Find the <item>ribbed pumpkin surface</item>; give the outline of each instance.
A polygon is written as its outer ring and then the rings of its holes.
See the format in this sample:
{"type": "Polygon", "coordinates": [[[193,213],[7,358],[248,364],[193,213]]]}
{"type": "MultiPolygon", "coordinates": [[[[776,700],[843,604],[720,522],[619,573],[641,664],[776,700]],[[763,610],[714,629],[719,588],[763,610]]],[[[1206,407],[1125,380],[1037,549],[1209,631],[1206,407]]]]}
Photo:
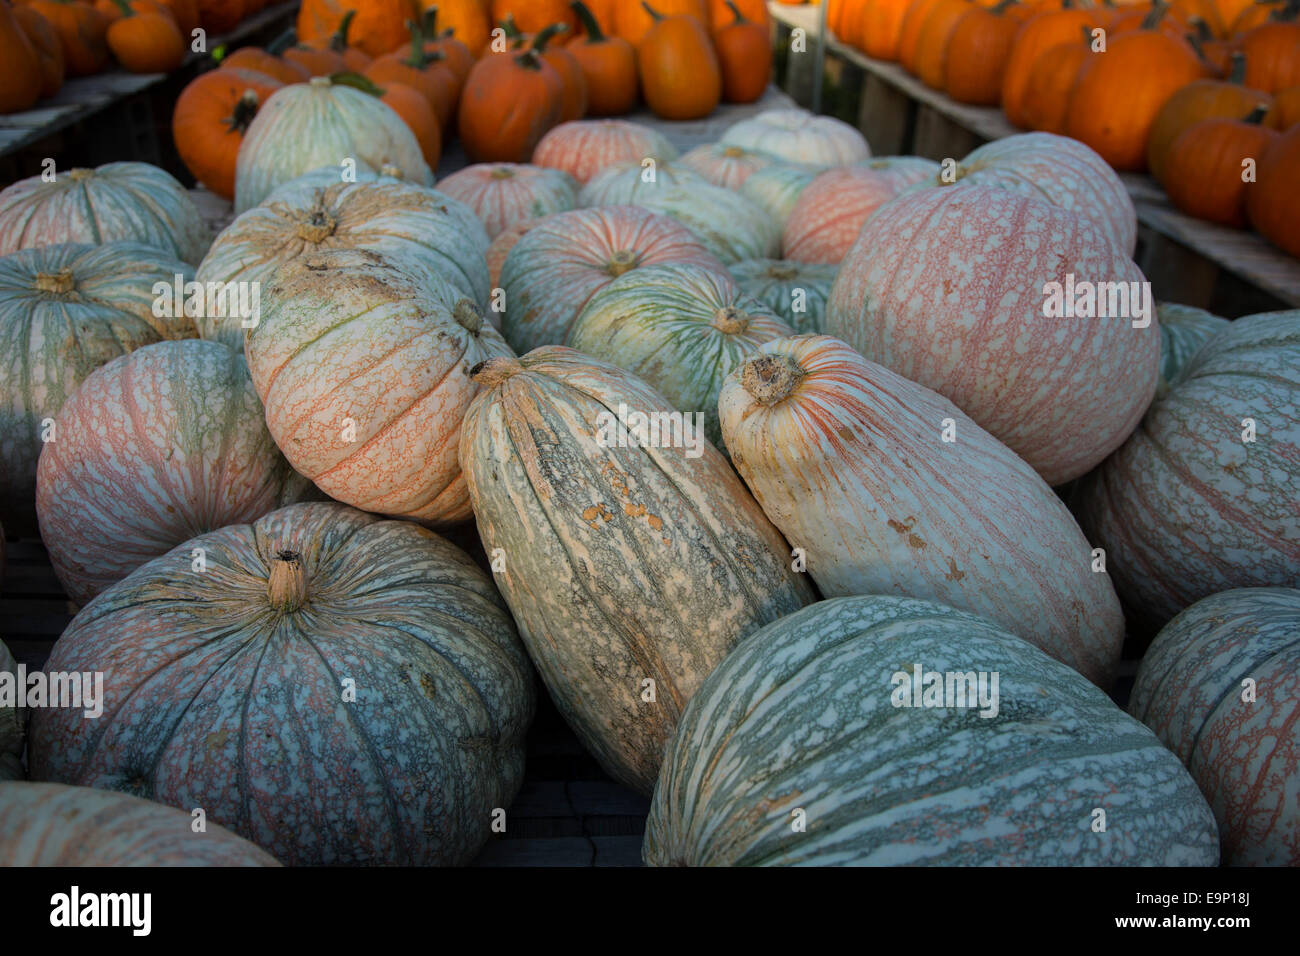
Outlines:
{"type": "MultiPolygon", "coordinates": [[[[961,160],[955,172],[957,185],[979,185],[1010,190],[1048,202],[1089,218],[1121,251],[1131,256],[1136,246],[1137,228],[1136,212],[1126,187],[1108,163],[1088,146],[1071,138],[1044,132],[1035,132],[1001,138],[981,146],[961,160]]],[[[935,178],[931,185],[944,185],[935,178]]]]}
{"type": "Polygon", "coordinates": [[[1131,318],[1059,318],[1043,316],[1048,282],[1143,282],[1140,270],[1089,221],[1056,206],[1002,188],[971,186],[926,190],[893,201],[888,212],[870,219],[841,267],[828,307],[826,332],[847,341],[867,358],[944,395],[1055,485],[1084,474],[1120,445],[1139,421],[1157,387],[1159,356],[1158,322],[1153,315],[1147,328],[1133,328],[1131,318]]]}
{"type": "Polygon", "coordinates": [[[190,813],[121,793],[49,783],[0,783],[0,829],[7,837],[0,845],[0,867],[156,867],[161,866],[274,867],[280,864],[263,850],[214,823],[207,823],[205,832],[195,834],[190,813]]]}
{"type": "Polygon", "coordinates": [[[566,345],[632,372],[666,397],[673,409],[700,414],[709,440],[722,450],[717,413],[719,392],[728,373],[762,343],[793,334],[790,328],[762,304],[745,295],[728,274],[688,264],[639,268],[617,279],[594,294],[572,325],[566,345]]]}
{"type": "Polygon", "coordinates": [[[359,169],[377,170],[390,165],[401,171],[403,179],[418,185],[432,184],[432,174],[424,160],[417,139],[395,111],[371,95],[344,85],[332,85],[328,78],[318,76],[307,83],[292,84],[276,92],[260,108],[241,143],[236,166],[236,212],[242,212],[262,202],[274,188],[306,172],[353,157],[359,169]]]}
{"type": "Polygon", "coordinates": [[[1081,519],[1093,542],[1107,550],[1108,567],[1120,596],[1161,624],[1198,599],[1232,588],[1263,586],[1300,587],[1300,399],[1300,311],[1242,317],[1200,349],[1166,394],[1156,400],[1131,438],[1089,478],[1081,497],[1081,519]],[[1244,418],[1256,420],[1256,442],[1243,442],[1244,418]]]}
{"type": "Polygon", "coordinates": [[[982,618],[927,602],[878,595],[825,601],[780,620],[748,638],[705,680],[688,707],[666,754],[647,825],[642,855],[650,865],[1216,865],[1219,856],[1214,818],[1187,772],[1154,736],[1080,676],[982,618]],[[998,672],[998,716],[982,718],[975,708],[897,708],[891,704],[895,672],[911,673],[918,663],[926,672],[998,672]],[[1106,812],[1106,831],[1093,830],[1097,808],[1106,812]],[[792,827],[796,808],[806,812],[804,832],[792,827]]]}
{"type": "MultiPolygon", "coordinates": [[[[270,307],[266,293],[287,265],[303,257],[335,250],[361,250],[378,255],[416,277],[431,276],[430,281],[447,280],[460,296],[469,297],[481,310],[487,307],[490,290],[486,256],[489,239],[474,213],[464,204],[440,192],[399,182],[333,183],[326,187],[296,180],[277,189],[264,203],[242,214],[220,234],[195,275],[200,283],[260,283],[262,308],[270,307]]],[[[239,315],[226,317],[208,316],[198,319],[201,335],[242,351],[245,331],[239,315]]]]}
{"type": "Polygon", "coordinates": [[[634,206],[605,206],[552,215],[524,235],[507,256],[499,278],[505,293],[504,335],[520,355],[542,345],[563,343],[573,322],[595,292],[619,276],[635,268],[658,264],[693,263],[725,272],[725,267],[688,229],[665,216],[634,206]]]}
{"type": "Polygon", "coordinates": [[[565,171],[580,183],[585,183],[598,173],[618,163],[633,162],[639,164],[648,158],[661,163],[677,158],[678,150],[658,131],[647,126],[621,119],[575,120],[560,124],[546,133],[538,143],[531,158],[533,164],[565,171]]]}
{"type": "MultiPolygon", "coordinates": [[[[520,220],[505,229],[492,240],[486,255],[486,261],[489,269],[490,285],[493,289],[500,288],[500,275],[506,259],[509,253],[523,236],[538,224],[544,221],[547,217],[520,220]]],[[[495,310],[490,310],[485,314],[496,328],[501,329],[501,313],[495,310]]]]}
{"type": "Polygon", "coordinates": [[[735,189],[739,188],[753,173],[781,162],[778,158],[769,154],[735,145],[716,143],[697,146],[680,157],[679,164],[693,169],[714,185],[735,189]]]}
{"type": "Polygon", "coordinates": [[[821,173],[800,194],[784,226],[782,245],[784,257],[797,262],[838,265],[851,248],[867,219],[904,188],[938,174],[938,164],[918,157],[890,157],[834,168],[821,173]]]}
{"type": "Polygon", "coordinates": [[[941,396],[867,361],[842,342],[825,336],[803,336],[770,342],[726,379],[718,404],[724,438],[735,465],[765,511],[793,546],[805,549],[808,570],[823,595],[893,594],[932,600],[987,617],[1105,688],[1112,682],[1124,635],[1124,620],[1107,575],[1091,570],[1091,548],[1063,503],[1030,467],[941,396]],[[945,443],[941,433],[950,419],[955,441],[945,443]]]}
{"type": "Polygon", "coordinates": [[[440,181],[439,190],[470,207],[483,223],[489,238],[494,238],[515,222],[573,209],[576,204],[576,185],[574,180],[564,171],[523,164],[472,164],[440,181]]]}
{"type": "Polygon", "coordinates": [[[1296,766],[1300,765],[1300,590],[1278,588],[1249,588],[1222,592],[1185,609],[1161,631],[1142,660],[1130,702],[1130,712],[1149,726],[1186,765],[1213,809],[1219,825],[1224,861],[1231,865],[1300,866],[1300,806],[1295,793],[1296,766]],[[1252,695],[1246,693],[1245,681],[1253,681],[1252,695]]]}
{"type": "Polygon", "coordinates": [[[657,163],[643,166],[641,162],[622,162],[609,167],[592,177],[579,191],[578,207],[585,208],[615,205],[638,205],[648,196],[680,186],[707,184],[708,180],[692,169],[679,163],[657,163]]]}
{"type": "MultiPolygon", "coordinates": [[[[23,775],[21,760],[24,742],[25,710],[9,704],[0,705],[0,782],[21,779],[23,775]]],[[[0,673],[16,674],[16,662],[6,645],[0,640],[0,673]]]]}
{"type": "Polygon", "coordinates": [[[1205,343],[1231,326],[1230,321],[1198,308],[1165,302],[1157,307],[1161,334],[1161,390],[1166,389],[1173,383],[1195,354],[1205,343]]]}
{"type": "Polygon", "coordinates": [[[471,367],[489,357],[511,354],[507,345],[471,302],[432,275],[415,278],[373,255],[350,249],[303,256],[284,269],[266,294],[261,323],[247,334],[246,352],[255,387],[264,404],[268,429],[292,466],[331,497],[364,510],[442,525],[469,517],[469,500],[457,459],[456,443],[462,417],[477,389],[468,378],[471,367]]]}
{"type": "Polygon", "coordinates": [[[290,469],[266,428],[262,405],[254,388],[243,356],[217,343],[192,340],[151,344],[112,361],[92,373],[60,411],[58,440],[44,445],[37,474],[37,507],[42,537],[59,580],[72,601],[82,604],[144,563],[199,534],[256,518],[311,493],[310,485],[290,469]]]}
{"type": "Polygon", "coordinates": [[[19,181],[0,192],[0,256],[20,250],[65,243],[102,244],[117,241],[135,241],[191,264],[199,263],[212,237],[198,210],[180,183],[162,169],[139,162],[116,162],[93,169],[75,169],[58,173],[54,182],[45,182],[40,175],[19,181]]]}
{"type": "Polygon", "coordinates": [[[200,536],[140,568],[83,609],[56,644],[48,665],[51,670],[104,672],[105,712],[93,721],[68,708],[44,708],[31,724],[32,778],[128,792],[186,810],[203,806],[210,820],[232,829],[289,865],[460,864],[472,858],[488,835],[493,808],[508,806],[523,778],[524,738],[534,707],[531,676],[511,620],[491,582],[460,549],[410,522],[382,521],[333,502],[289,506],[260,520],[200,536]],[[285,554],[299,555],[303,579],[293,579],[285,554]],[[193,570],[193,549],[203,548],[208,568],[193,570]]]}
{"type": "Polygon", "coordinates": [[[791,164],[779,164],[759,170],[750,175],[737,192],[766,211],[779,230],[783,230],[802,192],[816,177],[820,171],[817,167],[791,164]]]}
{"type": "Polygon", "coordinates": [[[821,333],[824,328],[826,303],[838,269],[834,265],[801,263],[768,259],[743,260],[730,266],[729,270],[743,291],[770,309],[797,333],[821,333]]]}
{"type": "Polygon", "coordinates": [[[495,575],[531,655],[561,713],[605,769],[619,781],[647,793],[652,788],[665,745],[685,704],[705,676],[743,636],[812,600],[808,583],[789,569],[787,546],[720,454],[705,443],[699,458],[680,447],[624,447],[601,443],[600,415],[629,411],[654,412],[669,409],[668,401],[628,372],[562,347],[538,349],[518,361],[492,362],[478,373],[487,387],[467,413],[460,448],[480,536],[488,554],[500,548],[506,569],[495,575]],[[646,680],[654,680],[654,701],[645,700],[646,680]]]}
{"type": "Polygon", "coordinates": [[[732,144],[769,153],[791,162],[827,167],[846,164],[869,158],[871,154],[868,144],[859,131],[843,121],[827,116],[819,116],[801,109],[766,110],[753,117],[739,121],[727,129],[721,138],[722,144],[732,144]]]}
{"type": "Polygon", "coordinates": [[[669,217],[689,229],[724,265],[752,258],[772,257],[779,254],[781,237],[776,225],[763,209],[736,191],[703,182],[653,191],[637,197],[636,204],[669,217]]]}
{"type": "Polygon", "coordinates": [[[46,419],[56,419],[62,406],[94,368],[137,347],[163,340],[194,336],[194,321],[182,315],[174,318],[154,316],[152,286],[159,281],[171,286],[178,273],[184,282],[194,277],[190,266],[149,246],[121,242],[97,246],[71,244],[26,250],[0,259],[0,519],[15,535],[35,530],[34,500],[37,464],[46,419]]]}

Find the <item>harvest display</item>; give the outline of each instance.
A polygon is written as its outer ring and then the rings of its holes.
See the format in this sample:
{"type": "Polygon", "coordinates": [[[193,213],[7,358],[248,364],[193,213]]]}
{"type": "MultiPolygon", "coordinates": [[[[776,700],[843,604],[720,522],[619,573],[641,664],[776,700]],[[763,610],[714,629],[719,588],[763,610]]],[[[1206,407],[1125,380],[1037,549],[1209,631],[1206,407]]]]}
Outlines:
{"type": "MultiPolygon", "coordinates": [[[[539,710],[551,707],[604,773],[648,804],[641,855],[647,865],[1300,866],[1300,310],[1221,314],[1155,298],[1140,266],[1138,211],[1120,172],[1148,169],[1180,209],[1300,254],[1300,6],[1293,0],[1094,4],[1081,0],[827,0],[833,32],[962,102],[1000,106],[1024,131],[947,159],[878,155],[855,125],[782,102],[768,108],[775,32],[762,0],[302,0],[291,37],[209,55],[175,101],[171,124],[179,165],[168,170],[128,155],[95,168],[58,165],[0,190],[0,544],[42,553],[76,614],[44,656],[0,640],[0,865],[209,866],[469,865],[510,830],[539,710]],[[224,202],[225,225],[215,230],[197,200],[224,202]]],[[[0,112],[27,111],[71,75],[180,68],[193,30],[224,31],[260,8],[255,0],[0,0],[0,49],[10,70],[0,112]]]]}

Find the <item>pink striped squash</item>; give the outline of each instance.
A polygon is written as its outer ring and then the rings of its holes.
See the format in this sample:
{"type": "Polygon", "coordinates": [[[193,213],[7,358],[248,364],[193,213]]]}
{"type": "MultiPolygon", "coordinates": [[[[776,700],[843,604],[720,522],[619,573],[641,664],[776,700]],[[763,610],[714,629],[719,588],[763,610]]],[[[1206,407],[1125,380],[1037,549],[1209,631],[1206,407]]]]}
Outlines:
{"type": "Polygon", "coordinates": [[[781,163],[753,172],[738,190],[739,194],[766,211],[777,228],[783,230],[794,207],[803,190],[816,178],[820,171],[818,167],[781,163]]]}
{"type": "Polygon", "coordinates": [[[1188,607],[1162,629],[1142,660],[1129,707],[1186,765],[1215,813],[1222,843],[1222,858],[1228,865],[1300,866],[1300,802],[1295,789],[1300,758],[1300,591],[1293,588],[1243,588],[1212,595],[1188,607]]]}
{"type": "Polygon", "coordinates": [[[695,147],[680,157],[678,163],[693,169],[714,185],[735,189],[740,187],[753,173],[781,162],[777,157],[755,150],[732,144],[713,143],[695,147]]]}
{"type": "Polygon", "coordinates": [[[1132,283],[1140,301],[1145,280],[1137,266],[1088,219],[1018,192],[983,186],[923,190],[897,199],[867,222],[841,267],[828,304],[826,332],[849,343],[869,359],[944,395],[1056,486],[1085,473],[1118,447],[1137,425],[1156,390],[1161,341],[1153,302],[1145,324],[1129,315],[1092,318],[1047,316],[1050,283],[1073,284],[1075,294],[1101,283],[1132,283]]]}
{"type": "Polygon", "coordinates": [[[784,258],[807,264],[839,264],[849,251],[866,221],[883,205],[905,188],[937,173],[939,164],[917,157],[889,157],[870,160],[850,166],[836,167],[821,173],[801,192],[785,224],[782,242],[784,258]]]}
{"type": "Polygon", "coordinates": [[[647,126],[621,119],[572,120],[557,126],[546,133],[535,148],[532,159],[533,164],[565,171],[580,183],[585,183],[602,170],[621,162],[641,163],[647,159],[663,162],[675,159],[679,152],[661,133],[647,126]]]}
{"type": "Polygon", "coordinates": [[[943,397],[864,359],[844,342],[825,336],[805,335],[769,341],[727,377],[718,402],[724,440],[736,467],[769,517],[795,547],[804,549],[808,571],[825,597],[886,593],[930,600],[981,615],[1001,625],[1104,688],[1113,680],[1124,635],[1124,620],[1107,575],[1093,572],[1090,546],[1063,503],[1035,471],[943,397]],[[944,441],[945,426],[951,428],[953,441],[944,441]]]}
{"type": "MultiPolygon", "coordinates": [[[[1032,132],[994,140],[978,148],[962,159],[953,172],[956,184],[987,186],[1011,190],[1041,199],[1090,219],[1122,251],[1131,256],[1136,248],[1137,222],[1135,209],[1127,189],[1113,168],[1089,146],[1072,138],[1044,132],[1032,132]]],[[[944,181],[935,176],[930,185],[945,185],[944,181]]]]}
{"type": "Polygon", "coordinates": [[[7,835],[0,843],[0,867],[276,867],[280,865],[272,856],[222,826],[209,822],[203,832],[193,832],[194,818],[188,808],[183,811],[123,793],[52,783],[0,783],[0,831],[7,835]]]}
{"type": "Polygon", "coordinates": [[[139,242],[188,263],[197,264],[204,255],[212,235],[193,201],[179,182],[161,168],[138,162],[115,162],[94,169],[78,168],[60,173],[49,183],[40,174],[17,182],[0,192],[0,256],[20,250],[65,243],[101,244],[116,241],[139,242]]]}
{"type": "Polygon", "coordinates": [[[266,407],[266,426],[292,466],[331,497],[367,511],[443,526],[469,518],[469,500],[456,456],[456,441],[464,412],[477,389],[469,379],[470,368],[487,358],[511,353],[498,332],[483,320],[477,306],[432,273],[415,277],[370,252],[341,249],[301,257],[283,268],[277,281],[266,291],[260,324],[248,331],[245,348],[255,388],[266,407]]]}
{"type": "Polygon", "coordinates": [[[37,474],[37,507],[42,537],[59,580],[70,599],[81,605],[140,565],[200,533],[251,520],[310,493],[310,485],[290,468],[271,438],[243,356],[218,343],[193,339],[145,346],[104,365],[90,376],[58,413],[59,439],[44,445],[37,474]]]}
{"type": "Polygon", "coordinates": [[[573,209],[576,204],[576,184],[572,177],[563,171],[524,164],[499,163],[470,165],[439,181],[438,190],[464,203],[472,209],[482,222],[490,238],[494,238],[517,221],[573,209]]]}
{"type": "Polygon", "coordinates": [[[647,265],[691,262],[725,273],[725,267],[689,230],[666,216],[633,206],[605,206],[554,214],[525,234],[508,254],[500,278],[506,305],[503,328],[507,341],[521,355],[541,345],[563,343],[574,320],[596,291],[630,270],[647,265]]]}
{"type": "Polygon", "coordinates": [[[40,708],[32,723],[29,751],[33,779],[124,791],[185,810],[203,807],[209,819],[252,841],[287,865],[427,865],[467,863],[489,836],[494,809],[508,807],[522,781],[525,734],[535,708],[531,672],[509,614],[489,577],[459,548],[411,522],[381,520],[335,502],[290,505],[248,525],[235,525],[197,537],[144,565],[84,607],[55,645],[47,669],[104,673],[104,711],[93,721],[74,708],[40,708]]]}
{"type": "Polygon", "coordinates": [[[1176,374],[1171,386],[1154,402],[1136,432],[1082,485],[1079,504],[1082,523],[1095,544],[1106,549],[1109,569],[1121,598],[1159,625],[1194,602],[1224,590],[1247,587],[1300,587],[1300,354],[1300,310],[1242,317],[1208,340],[1176,374]]]}

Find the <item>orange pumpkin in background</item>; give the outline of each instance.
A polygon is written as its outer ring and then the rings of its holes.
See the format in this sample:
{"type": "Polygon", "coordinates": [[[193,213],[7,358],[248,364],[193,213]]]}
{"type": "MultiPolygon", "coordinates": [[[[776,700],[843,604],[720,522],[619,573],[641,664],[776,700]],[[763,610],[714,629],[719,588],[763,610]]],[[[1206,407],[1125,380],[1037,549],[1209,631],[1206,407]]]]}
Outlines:
{"type": "Polygon", "coordinates": [[[1280,91],[1274,96],[1274,108],[1269,117],[1269,124],[1272,128],[1282,131],[1286,131],[1300,122],[1300,84],[1280,91]]]}
{"type": "Polygon", "coordinates": [[[371,57],[377,57],[392,51],[411,37],[408,24],[417,21],[418,9],[415,0],[302,0],[297,19],[298,38],[305,44],[318,47],[325,46],[338,29],[344,15],[349,10],[356,11],[350,30],[350,42],[371,57]]]}
{"type": "Polygon", "coordinates": [[[1057,134],[1063,134],[1070,93],[1087,60],[1094,55],[1092,34],[1086,27],[1081,29],[1079,38],[1071,43],[1064,43],[1047,49],[1036,59],[1028,75],[1028,81],[1021,99],[1019,115],[1026,129],[1057,134]]]}
{"type": "Polygon", "coordinates": [[[243,18],[252,12],[252,4],[247,0],[197,0],[199,20],[201,26],[207,33],[210,39],[214,36],[227,33],[239,24],[243,18]]]}
{"type": "Polygon", "coordinates": [[[1267,149],[1257,163],[1257,180],[1247,191],[1247,213],[1250,224],[1268,240],[1294,257],[1300,257],[1300,189],[1296,188],[1295,171],[1300,168],[1300,126],[1293,126],[1290,130],[1280,135],[1267,149]]]}
{"type": "Polygon", "coordinates": [[[578,63],[586,79],[588,103],[587,110],[591,116],[606,116],[621,115],[631,111],[637,103],[639,88],[635,50],[628,41],[616,36],[607,36],[602,26],[588,6],[579,0],[575,0],[572,5],[583,26],[583,35],[566,48],[578,63]]]}
{"type": "Polygon", "coordinates": [[[904,63],[924,84],[934,89],[942,89],[947,66],[947,52],[949,42],[960,20],[973,9],[969,0],[939,0],[931,8],[922,25],[917,41],[916,49],[910,64],[904,63]]]}
{"type": "Polygon", "coordinates": [[[528,34],[537,34],[549,26],[556,24],[562,24],[568,27],[571,35],[578,30],[578,19],[569,6],[569,0],[492,0],[491,7],[492,22],[497,25],[510,16],[521,32],[528,34]]]}
{"type": "Polygon", "coordinates": [[[458,131],[467,155],[475,162],[497,161],[527,163],[541,137],[559,122],[563,89],[561,79],[553,67],[532,50],[484,57],[475,64],[466,82],[460,102],[458,131]]]}
{"type": "Polygon", "coordinates": [[[261,104],[283,85],[277,79],[252,70],[224,66],[220,69],[200,74],[187,85],[178,98],[173,111],[172,126],[173,138],[180,158],[191,174],[210,191],[226,199],[233,199],[237,155],[243,136],[261,104]]]}
{"type": "Polygon", "coordinates": [[[1289,13],[1286,18],[1256,26],[1239,39],[1239,48],[1246,58],[1245,84],[1270,93],[1300,84],[1300,22],[1295,21],[1296,13],[1289,13]]]}
{"type": "Polygon", "coordinates": [[[714,44],[722,75],[722,100],[729,103],[749,103],[757,101],[765,92],[771,76],[772,52],[769,27],[746,17],[733,0],[722,0],[732,19],[720,26],[715,18],[714,44]]]}
{"type": "MultiPolygon", "coordinates": [[[[39,98],[53,96],[63,85],[66,70],[63,49],[57,34],[51,24],[31,7],[24,5],[10,7],[0,3],[16,19],[18,27],[30,43],[40,71],[40,81],[39,98]]],[[[7,26],[0,26],[0,59],[9,64],[16,74],[8,81],[14,85],[10,92],[25,90],[27,83],[26,78],[18,79],[23,67],[23,54],[17,49],[14,38],[7,32],[7,26]]],[[[5,96],[0,93],[0,113],[10,111],[4,106],[5,96]]],[[[5,14],[0,13],[0,20],[4,20],[5,14]]]]}
{"type": "Polygon", "coordinates": [[[399,83],[391,82],[382,88],[381,100],[396,112],[411,130],[419,145],[423,156],[430,169],[436,169],[441,156],[442,142],[441,130],[443,125],[430,103],[422,94],[408,86],[399,83]]]}
{"type": "Polygon", "coordinates": [[[897,56],[897,61],[910,72],[915,74],[915,63],[918,52],[918,46],[923,27],[931,11],[942,0],[914,0],[905,13],[900,29],[897,56]]]}
{"type": "Polygon", "coordinates": [[[864,0],[860,3],[844,3],[846,12],[836,33],[843,41],[854,45],[871,57],[890,62],[898,61],[904,19],[913,4],[913,0],[864,0]]]}
{"type": "Polygon", "coordinates": [[[995,7],[970,7],[958,20],[950,35],[945,56],[943,88],[948,95],[959,102],[981,105],[996,105],[1000,100],[1003,76],[1015,37],[1028,14],[1023,6],[1012,0],[1002,0],[995,7]]]}
{"type": "Polygon", "coordinates": [[[447,128],[454,120],[461,86],[442,55],[425,51],[421,33],[418,26],[406,46],[377,57],[362,71],[362,75],[381,87],[391,83],[399,83],[420,92],[429,102],[443,127],[447,128]]]}
{"type": "Polygon", "coordinates": [[[671,120],[697,119],[708,115],[716,109],[722,95],[722,74],[711,39],[699,20],[689,14],[664,15],[647,3],[642,3],[653,19],[653,25],[637,47],[637,63],[646,102],[657,116],[671,120]]]}
{"type": "Polygon", "coordinates": [[[1170,199],[1177,208],[1193,216],[1224,225],[1238,227],[1246,225],[1246,194],[1256,184],[1243,181],[1244,162],[1252,159],[1256,164],[1280,134],[1262,125],[1268,106],[1260,106],[1243,119],[1216,118],[1201,121],[1187,128],[1173,141],[1166,160],[1161,181],[1170,199]]]}
{"type": "Polygon", "coordinates": [[[106,41],[114,57],[125,70],[137,73],[169,72],[183,63],[187,50],[187,46],[171,13],[155,0],[116,0],[123,15],[110,24],[106,32],[106,41]]]}
{"type": "Polygon", "coordinates": [[[555,70],[561,81],[560,122],[567,122],[583,118],[587,110],[588,88],[586,76],[580,63],[559,41],[559,35],[568,31],[562,24],[554,24],[540,31],[533,43],[533,49],[555,70]]]}
{"type": "Polygon", "coordinates": [[[298,43],[286,47],[280,57],[284,60],[299,65],[311,76],[328,76],[335,73],[349,71],[350,67],[342,55],[329,47],[312,47],[298,43]]]}
{"type": "Polygon", "coordinates": [[[475,62],[476,58],[465,43],[456,37],[452,29],[440,29],[438,10],[437,6],[431,6],[423,12],[421,24],[424,40],[423,47],[426,53],[436,53],[443,57],[448,68],[457,79],[457,96],[475,62]]]}
{"type": "Polygon", "coordinates": [[[771,25],[771,18],[767,8],[766,0],[709,0],[708,13],[711,28],[715,33],[734,20],[735,16],[731,8],[734,5],[745,20],[758,24],[768,31],[771,25]]]}
{"type": "Polygon", "coordinates": [[[31,0],[30,7],[47,20],[56,32],[63,50],[66,72],[69,77],[89,75],[99,72],[108,64],[110,56],[106,38],[109,21],[92,6],[79,0],[31,0]]]}
{"type": "Polygon", "coordinates": [[[438,23],[441,29],[450,29],[453,36],[464,44],[475,58],[481,56],[487,46],[492,26],[489,0],[419,0],[422,11],[436,7],[438,12],[438,23]]]}
{"type": "Polygon", "coordinates": [[[1010,122],[1023,128],[1030,128],[1023,110],[1023,103],[1030,84],[1030,75],[1039,56],[1051,48],[1075,43],[1083,29],[1092,30],[1100,25],[1099,11],[1079,9],[1040,12],[1029,19],[1020,29],[1015,38],[1004,70],[1001,97],[1002,108],[1010,122]]]}
{"type": "Polygon", "coordinates": [[[310,77],[306,69],[298,64],[286,61],[258,47],[242,47],[225,56],[220,62],[220,68],[236,68],[252,70],[273,77],[284,84],[289,84],[307,81],[310,77]]]}
{"type": "Polygon", "coordinates": [[[7,3],[0,3],[0,55],[7,67],[7,74],[0,83],[0,113],[11,113],[25,110],[33,106],[41,95],[44,80],[37,52],[7,3]]]}
{"type": "Polygon", "coordinates": [[[356,10],[350,10],[345,12],[336,30],[329,39],[327,48],[337,54],[342,58],[346,71],[361,72],[371,61],[372,57],[356,47],[350,45],[349,37],[351,26],[356,14],[356,10]]]}
{"type": "Polygon", "coordinates": [[[712,25],[707,0],[661,0],[653,5],[653,14],[638,0],[618,0],[614,5],[614,33],[637,47],[659,17],[685,16],[693,18],[708,32],[712,25]]]}

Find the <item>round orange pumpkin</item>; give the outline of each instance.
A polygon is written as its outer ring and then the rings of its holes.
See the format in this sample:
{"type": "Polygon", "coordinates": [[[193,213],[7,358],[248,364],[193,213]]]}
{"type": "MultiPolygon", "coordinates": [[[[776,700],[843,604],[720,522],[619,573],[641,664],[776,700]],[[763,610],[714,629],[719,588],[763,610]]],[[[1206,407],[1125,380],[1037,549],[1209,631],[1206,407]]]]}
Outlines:
{"type": "Polygon", "coordinates": [[[657,116],[671,120],[698,119],[713,113],[722,97],[722,80],[721,69],[712,43],[704,25],[695,17],[684,14],[665,16],[655,10],[653,24],[637,45],[637,63],[646,102],[657,116]]]}
{"type": "Polygon", "coordinates": [[[1224,225],[1239,227],[1246,225],[1246,193],[1257,184],[1244,181],[1244,171],[1248,160],[1256,164],[1279,134],[1261,124],[1268,107],[1260,106],[1244,119],[1213,118],[1196,123],[1184,130],[1173,142],[1169,150],[1161,182],[1174,205],[1190,215],[1224,225]]]}
{"type": "Polygon", "coordinates": [[[472,69],[463,90],[459,107],[459,136],[469,157],[476,162],[528,162],[540,138],[560,120],[562,84],[557,72],[534,51],[524,52],[485,56],[472,69]]]}
{"type": "Polygon", "coordinates": [[[192,175],[209,190],[226,199],[233,199],[237,156],[243,137],[262,102],[283,85],[278,80],[255,71],[236,68],[224,68],[199,75],[186,86],[177,100],[172,119],[173,138],[180,158],[192,175]]]}
{"type": "Polygon", "coordinates": [[[1257,180],[1247,191],[1247,211],[1250,224],[1272,243],[1295,257],[1300,257],[1300,191],[1296,188],[1295,171],[1300,168],[1300,126],[1293,126],[1270,145],[1257,164],[1257,180]]]}
{"type": "Polygon", "coordinates": [[[576,2],[572,5],[584,26],[584,35],[568,46],[568,50],[577,61],[586,79],[589,114],[597,117],[621,115],[631,111],[637,103],[639,88],[635,51],[629,42],[620,37],[606,35],[595,17],[584,3],[576,2]]]}

